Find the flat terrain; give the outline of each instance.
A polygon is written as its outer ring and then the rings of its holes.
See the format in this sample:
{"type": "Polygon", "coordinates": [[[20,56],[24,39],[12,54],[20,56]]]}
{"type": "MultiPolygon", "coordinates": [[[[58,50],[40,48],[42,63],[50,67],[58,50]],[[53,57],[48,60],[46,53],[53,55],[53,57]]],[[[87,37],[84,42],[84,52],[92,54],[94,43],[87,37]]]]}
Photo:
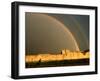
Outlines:
{"type": "Polygon", "coordinates": [[[50,67],[65,66],[74,66],[85,65],[89,65],[90,54],[89,51],[79,52],[81,51],[75,51],[73,52],[72,50],[72,52],[68,50],[62,50],[61,54],[34,54],[26,55],[25,58],[25,67],[28,68],[44,67],[50,67]]]}

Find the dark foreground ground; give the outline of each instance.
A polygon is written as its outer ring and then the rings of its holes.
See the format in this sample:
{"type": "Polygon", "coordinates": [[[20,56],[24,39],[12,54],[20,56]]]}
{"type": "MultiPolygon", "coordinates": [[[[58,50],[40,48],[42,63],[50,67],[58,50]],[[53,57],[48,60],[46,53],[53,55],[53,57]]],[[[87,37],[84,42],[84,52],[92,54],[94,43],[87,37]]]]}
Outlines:
{"type": "Polygon", "coordinates": [[[64,66],[76,66],[85,65],[89,65],[89,59],[81,59],[77,60],[70,60],[56,61],[44,62],[39,62],[41,61],[37,62],[32,63],[34,62],[26,63],[25,62],[25,67],[28,68],[35,68],[39,67],[37,68],[42,67],[51,67],[64,66]]]}

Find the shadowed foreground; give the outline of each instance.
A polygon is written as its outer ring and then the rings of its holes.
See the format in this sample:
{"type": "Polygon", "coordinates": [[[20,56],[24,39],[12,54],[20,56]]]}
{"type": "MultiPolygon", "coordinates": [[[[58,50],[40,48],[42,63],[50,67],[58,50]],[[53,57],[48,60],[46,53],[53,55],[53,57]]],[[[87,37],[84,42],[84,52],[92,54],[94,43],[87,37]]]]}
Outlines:
{"type": "Polygon", "coordinates": [[[69,60],[57,61],[43,62],[36,62],[32,63],[34,62],[26,63],[26,68],[30,68],[43,67],[51,67],[64,66],[74,66],[85,65],[89,65],[89,59],[81,59],[77,60],[69,60]]]}

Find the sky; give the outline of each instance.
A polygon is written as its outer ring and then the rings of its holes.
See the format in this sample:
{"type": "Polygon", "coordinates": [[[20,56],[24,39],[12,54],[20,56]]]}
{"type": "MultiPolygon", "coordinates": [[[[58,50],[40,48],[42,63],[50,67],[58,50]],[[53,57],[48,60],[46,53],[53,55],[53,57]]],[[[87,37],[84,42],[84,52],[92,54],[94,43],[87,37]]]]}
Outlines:
{"type": "Polygon", "coordinates": [[[65,27],[68,27],[71,32],[71,34],[72,32],[74,36],[78,43],[79,44],[80,50],[84,50],[89,49],[89,16],[87,15],[70,15],[72,14],[68,15],[64,14],[66,15],[62,14],[64,15],[59,14],[61,15],[54,15],[52,14],[50,15],[56,18],[64,24],[67,26],[65,27]]]}
{"type": "Polygon", "coordinates": [[[63,14],[58,14],[42,13],[36,13],[26,12],[25,15],[25,38],[26,54],[38,54],[43,53],[41,54],[48,53],[61,53],[61,50],[66,49],[73,51],[83,51],[89,49],[89,16],[87,15],[79,15],[63,14]]]}

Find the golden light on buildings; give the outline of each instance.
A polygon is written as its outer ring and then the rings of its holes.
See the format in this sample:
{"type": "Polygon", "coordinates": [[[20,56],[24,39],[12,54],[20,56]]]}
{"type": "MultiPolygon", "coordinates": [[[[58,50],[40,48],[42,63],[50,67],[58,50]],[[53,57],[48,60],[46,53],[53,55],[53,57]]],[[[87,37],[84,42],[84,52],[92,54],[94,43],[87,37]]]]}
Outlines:
{"type": "Polygon", "coordinates": [[[76,51],[72,52],[68,50],[62,50],[62,53],[60,54],[44,54],[30,55],[26,55],[25,57],[25,61],[26,63],[33,62],[37,62],[41,61],[42,62],[55,61],[69,60],[73,60],[84,59],[89,59],[90,57],[90,53],[88,52],[83,53],[83,52],[76,51]]]}

